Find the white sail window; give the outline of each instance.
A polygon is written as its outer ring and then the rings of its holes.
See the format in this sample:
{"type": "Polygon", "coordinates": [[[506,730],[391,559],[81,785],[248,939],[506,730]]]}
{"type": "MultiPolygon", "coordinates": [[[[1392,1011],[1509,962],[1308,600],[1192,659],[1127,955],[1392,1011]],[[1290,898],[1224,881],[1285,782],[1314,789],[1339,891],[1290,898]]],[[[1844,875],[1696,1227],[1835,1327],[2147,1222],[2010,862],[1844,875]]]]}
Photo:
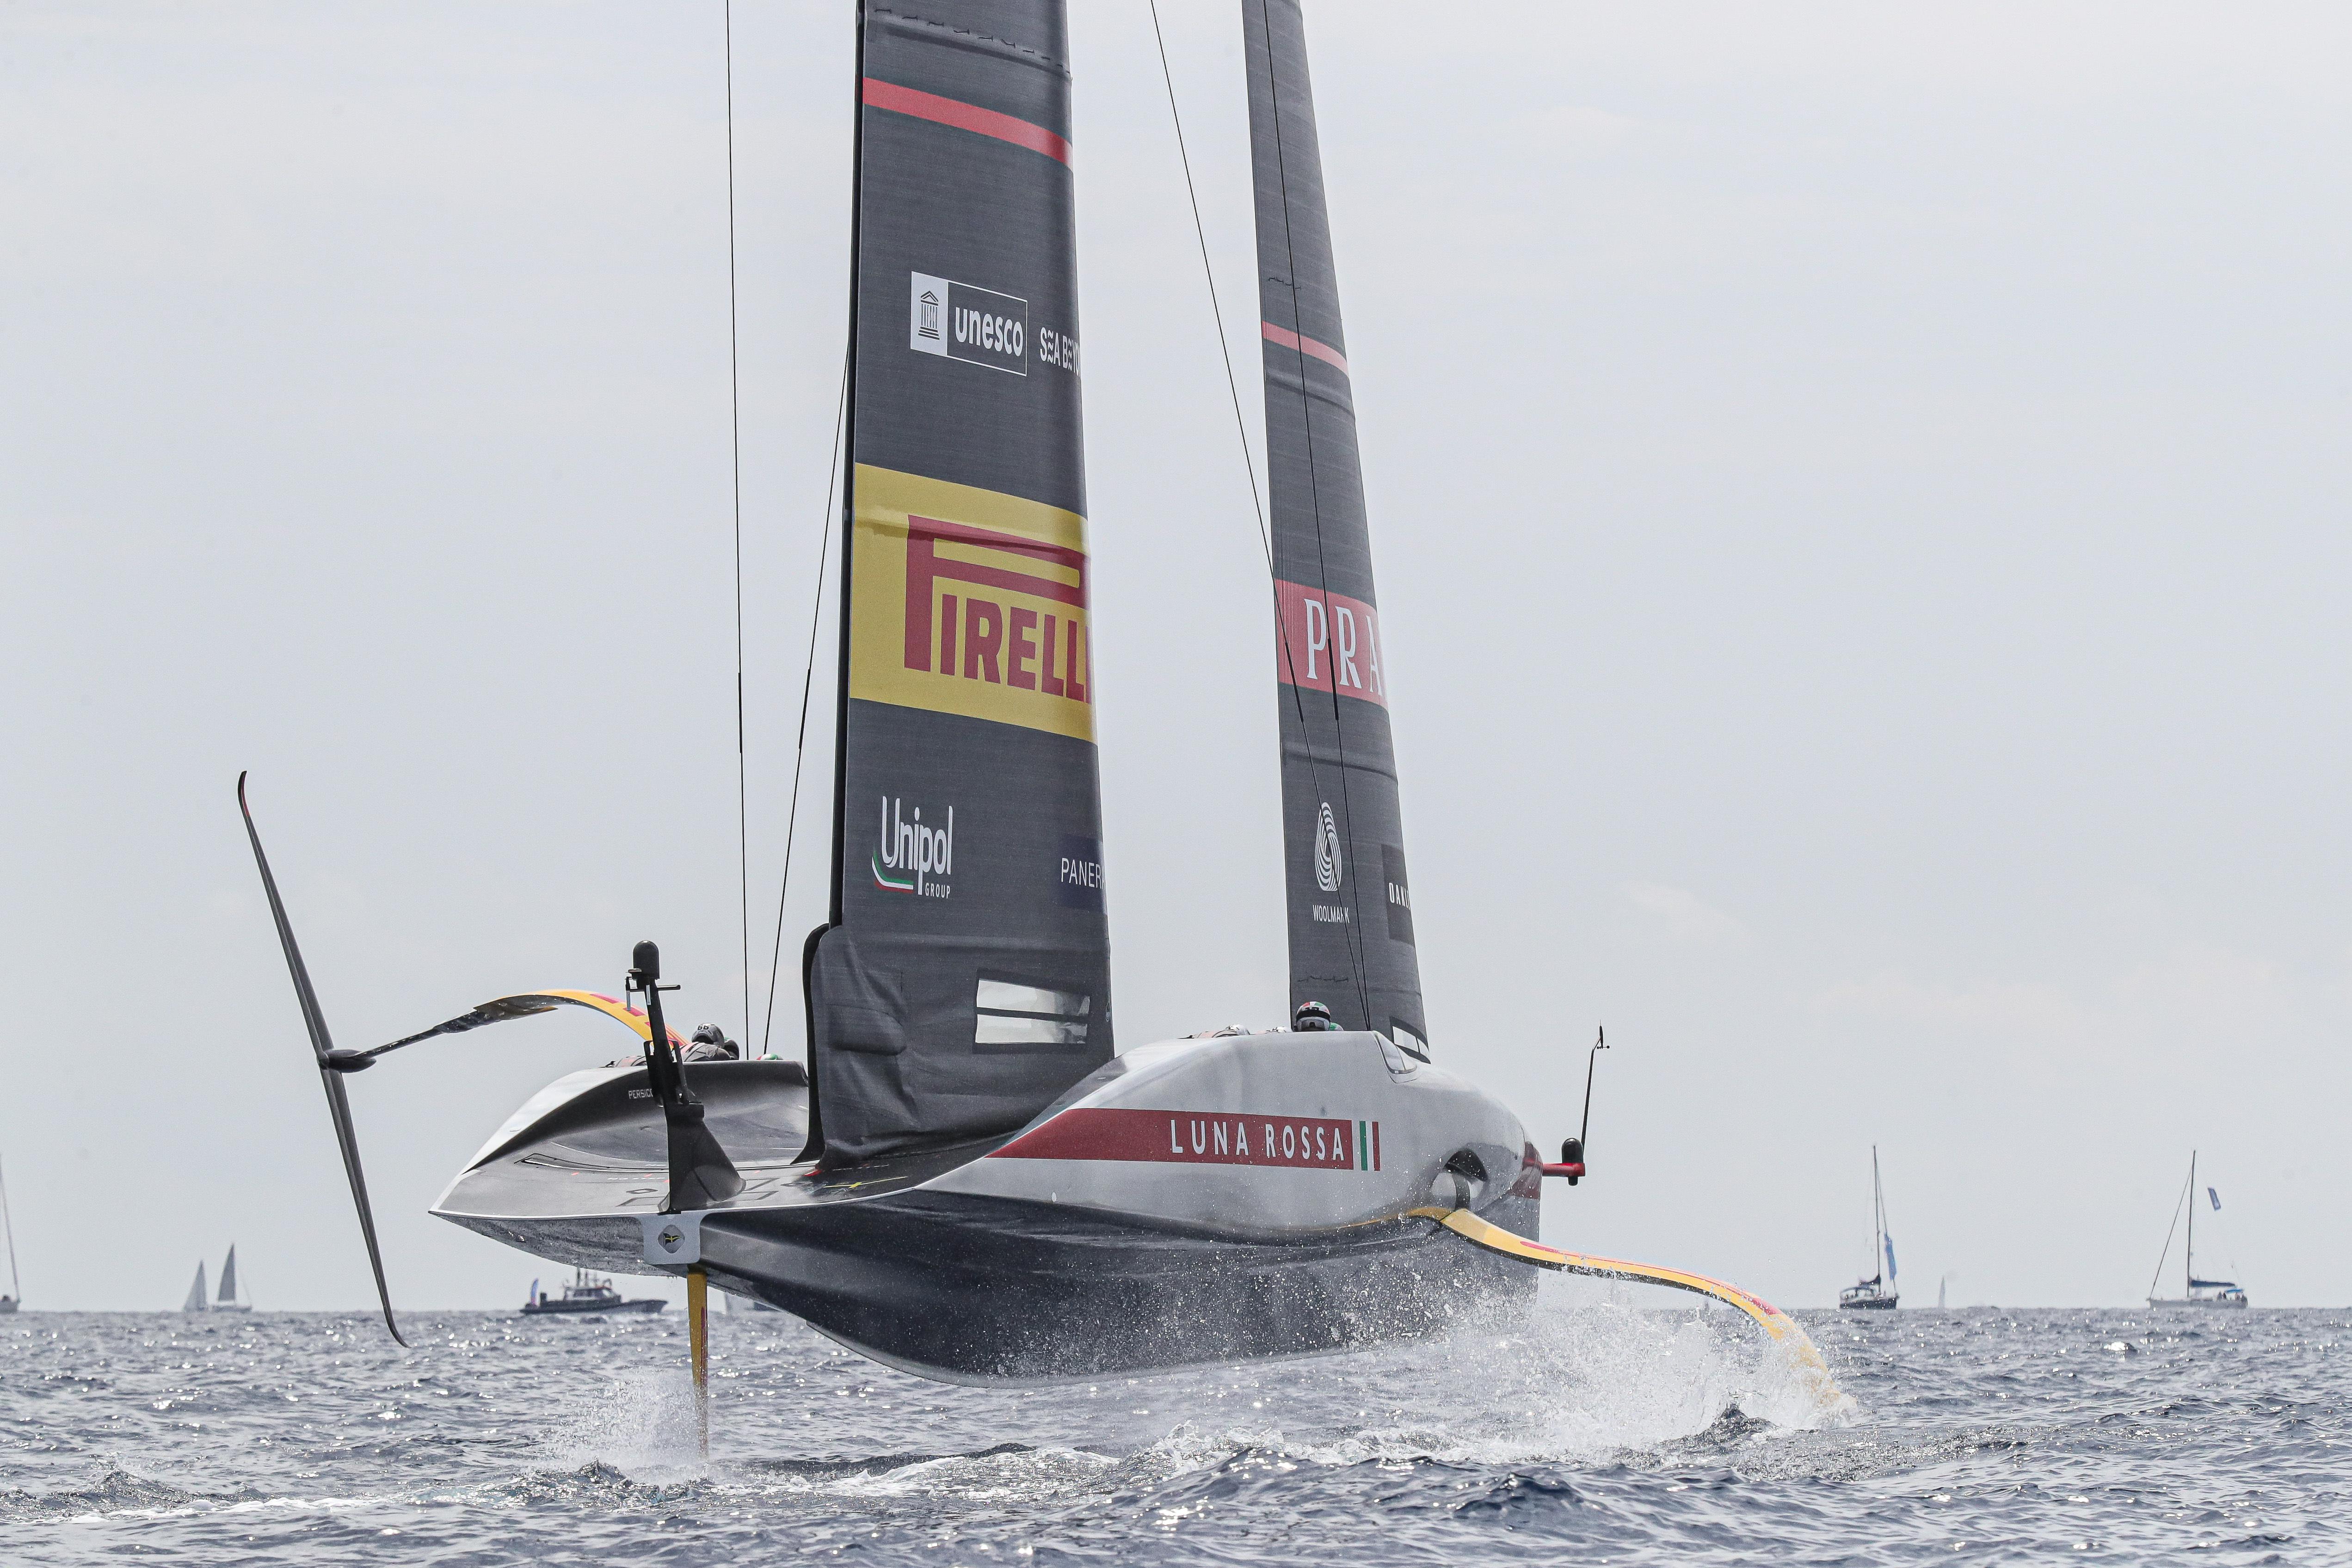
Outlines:
{"type": "Polygon", "coordinates": [[[1091,997],[1086,993],[982,977],[977,981],[975,1044],[984,1046],[1082,1046],[1087,1041],[1091,997]]]}

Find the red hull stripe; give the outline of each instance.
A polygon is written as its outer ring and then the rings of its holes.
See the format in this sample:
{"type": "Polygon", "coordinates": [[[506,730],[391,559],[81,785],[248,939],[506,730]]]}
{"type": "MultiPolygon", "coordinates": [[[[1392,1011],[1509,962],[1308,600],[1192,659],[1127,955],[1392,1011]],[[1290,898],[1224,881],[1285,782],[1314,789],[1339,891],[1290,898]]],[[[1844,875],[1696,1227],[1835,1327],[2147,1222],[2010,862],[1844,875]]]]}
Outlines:
{"type": "Polygon", "coordinates": [[[1270,323],[1261,321],[1262,334],[1266,340],[1323,361],[1345,373],[1349,371],[1348,361],[1339,350],[1328,345],[1270,323]]]}
{"type": "Polygon", "coordinates": [[[1071,162],[1071,145],[1066,139],[1034,123],[945,97],[869,78],[863,80],[864,101],[870,106],[919,118],[1004,141],[1056,160],[1067,167],[1071,162]]]}
{"type": "MultiPolygon", "coordinates": [[[[1263,1166],[1345,1170],[1359,1169],[1358,1123],[1334,1118],[1090,1107],[1070,1109],[995,1152],[991,1157],[1039,1159],[1263,1166]]],[[[1369,1124],[1376,1140],[1379,1123],[1369,1124]]]]}

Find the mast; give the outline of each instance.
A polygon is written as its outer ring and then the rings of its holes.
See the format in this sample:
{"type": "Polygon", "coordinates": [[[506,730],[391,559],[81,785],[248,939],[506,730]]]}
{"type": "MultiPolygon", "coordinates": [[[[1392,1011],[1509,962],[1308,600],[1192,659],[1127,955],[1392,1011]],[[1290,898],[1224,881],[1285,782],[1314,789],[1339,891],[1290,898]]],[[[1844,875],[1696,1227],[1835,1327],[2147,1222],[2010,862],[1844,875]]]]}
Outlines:
{"type": "Polygon", "coordinates": [[[13,1239],[13,1222],[8,1211],[5,1183],[5,1172],[0,1172],[0,1229],[5,1232],[10,1270],[12,1297],[21,1303],[23,1298],[13,1239]]]}
{"type": "Polygon", "coordinates": [[[2184,1261],[2184,1299],[2192,1298],[2196,1278],[2193,1262],[2195,1208],[2195,1179],[2197,1151],[2193,1149],[2187,1199],[2188,1218],[2184,1261]]]}
{"type": "Polygon", "coordinates": [[[1870,1277],[1883,1282],[1886,1276],[1886,1188],[1879,1185],[1879,1144],[1870,1144],[1870,1277]]]}
{"type": "Polygon", "coordinates": [[[1383,1030],[1417,1054],[1426,1053],[1427,1029],[1419,977],[1390,716],[1388,672],[1377,607],[1357,433],[1299,0],[1242,0],[1252,137],[1277,641],[1275,648],[1283,785],[1291,1002],[1322,1000],[1344,1027],[1383,1030]]]}
{"type": "Polygon", "coordinates": [[[830,918],[803,952],[813,1092],[811,1151],[828,1167],[1013,1131],[1112,1053],[1083,468],[1066,29],[1063,0],[908,0],[859,13],[859,89],[830,918]]]}

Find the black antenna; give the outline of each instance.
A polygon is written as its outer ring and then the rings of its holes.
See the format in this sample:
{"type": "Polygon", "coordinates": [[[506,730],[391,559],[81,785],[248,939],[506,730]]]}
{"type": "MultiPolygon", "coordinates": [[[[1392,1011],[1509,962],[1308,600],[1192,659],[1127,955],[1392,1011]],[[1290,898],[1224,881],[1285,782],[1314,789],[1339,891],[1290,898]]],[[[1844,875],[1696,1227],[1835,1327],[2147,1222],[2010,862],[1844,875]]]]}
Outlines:
{"type": "Polygon", "coordinates": [[[1605,1041],[1605,1026],[1597,1026],[1596,1040],[1588,1056],[1588,1075],[1583,1113],[1579,1137],[1580,1157],[1589,1134],[1589,1123],[1595,1067],[1599,1051],[1608,1048],[1605,1041]]]}
{"type": "Polygon", "coordinates": [[[1591,1104],[1597,1053],[1606,1048],[1605,1029],[1597,1029],[1596,1040],[1588,1055],[1588,1071],[1583,1115],[1578,1134],[1562,1142],[1559,1165],[1543,1166],[1543,1175],[1562,1176],[1573,1186],[1585,1176],[1585,1144],[1589,1130],[1591,1104]]]}

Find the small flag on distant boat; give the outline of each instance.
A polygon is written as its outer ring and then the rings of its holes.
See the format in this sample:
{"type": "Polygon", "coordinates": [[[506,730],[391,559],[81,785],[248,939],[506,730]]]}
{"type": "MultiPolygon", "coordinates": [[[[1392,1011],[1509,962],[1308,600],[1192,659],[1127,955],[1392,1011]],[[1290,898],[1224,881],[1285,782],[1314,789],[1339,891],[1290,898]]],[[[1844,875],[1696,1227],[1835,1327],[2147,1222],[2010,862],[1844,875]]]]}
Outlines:
{"type": "Polygon", "coordinates": [[[2209,1185],[2208,1192],[2212,1210],[2217,1212],[2221,1209],[2221,1206],[2217,1190],[2209,1185]]]}

